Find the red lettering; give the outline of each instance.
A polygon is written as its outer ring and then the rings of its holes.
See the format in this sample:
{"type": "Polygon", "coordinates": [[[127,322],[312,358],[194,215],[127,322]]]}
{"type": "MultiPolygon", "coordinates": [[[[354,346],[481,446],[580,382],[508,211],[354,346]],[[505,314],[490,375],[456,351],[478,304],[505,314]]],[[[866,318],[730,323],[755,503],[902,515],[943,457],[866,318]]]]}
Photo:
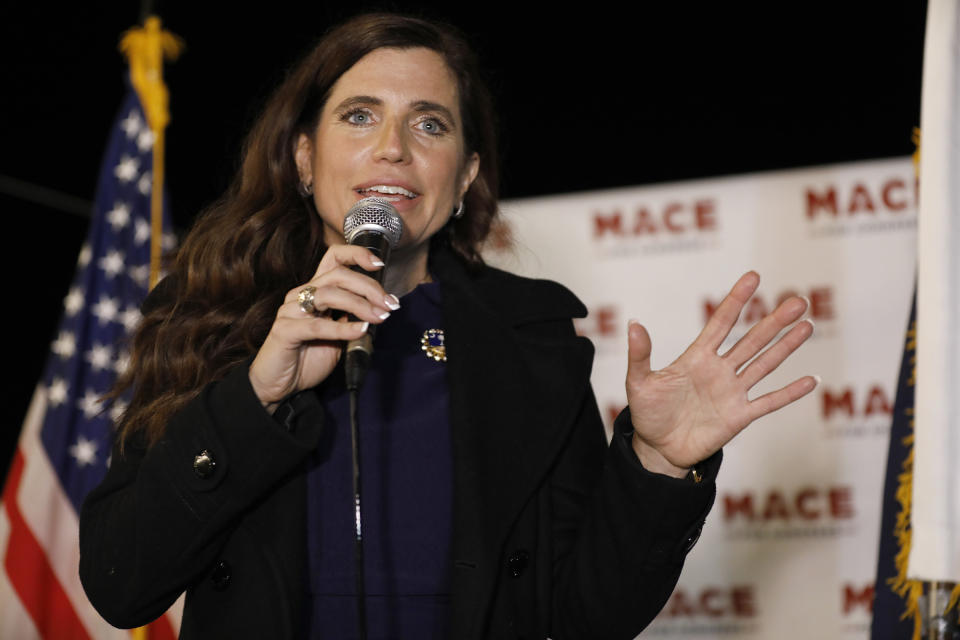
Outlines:
{"type": "Polygon", "coordinates": [[[847,616],[854,608],[861,607],[871,614],[873,610],[874,592],[874,585],[865,586],[858,590],[853,585],[845,584],[843,590],[843,614],[847,616]]]}
{"type": "Polygon", "coordinates": [[[694,211],[696,228],[702,231],[714,231],[717,227],[717,223],[715,215],[715,204],[713,200],[698,200],[694,206],[694,211]]]}
{"type": "Polygon", "coordinates": [[[616,333],[616,308],[612,306],[605,306],[596,310],[596,333],[601,336],[608,337],[616,333]]]}
{"type": "Polygon", "coordinates": [[[692,616],[696,614],[696,609],[690,601],[685,591],[678,587],[674,592],[670,600],[670,605],[667,611],[668,616],[672,617],[687,616],[692,616]]]}
{"type": "Polygon", "coordinates": [[[777,520],[787,522],[793,518],[809,521],[820,520],[828,517],[834,519],[850,519],[854,517],[852,490],[849,486],[822,488],[804,487],[791,494],[775,489],[769,491],[765,498],[762,511],[758,514],[754,508],[753,493],[748,492],[738,496],[729,494],[723,495],[724,521],[729,522],[740,516],[750,522],[758,520],[765,522],[777,520]]]}
{"type": "Polygon", "coordinates": [[[849,418],[853,418],[858,410],[863,417],[870,417],[876,415],[892,415],[893,409],[889,396],[881,385],[873,385],[868,389],[866,398],[861,408],[859,403],[855,397],[853,389],[849,387],[845,388],[840,392],[824,388],[821,397],[822,417],[829,420],[835,412],[840,411],[849,418]]]}
{"type": "Polygon", "coordinates": [[[704,302],[704,312],[705,322],[709,320],[712,316],[718,307],[720,303],[715,303],[707,298],[704,302]]]}
{"type": "Polygon", "coordinates": [[[622,235],[622,216],[621,212],[617,211],[608,215],[600,213],[594,213],[594,237],[597,238],[602,236],[607,233],[611,233],[615,235],[622,235]]]}
{"type": "Polygon", "coordinates": [[[701,611],[710,617],[721,617],[724,613],[724,609],[712,605],[712,602],[721,596],[721,592],[715,588],[706,588],[701,593],[699,600],[701,611]]]}
{"type": "Polygon", "coordinates": [[[871,388],[868,394],[868,398],[864,410],[864,415],[869,416],[878,413],[888,415],[892,414],[893,410],[883,389],[878,385],[871,388]]]}
{"type": "Polygon", "coordinates": [[[605,338],[616,335],[617,331],[617,307],[612,305],[608,305],[592,309],[586,319],[575,319],[575,327],[578,335],[589,337],[594,337],[605,338]]]}
{"type": "Polygon", "coordinates": [[[817,498],[820,492],[813,488],[804,488],[796,494],[795,504],[798,515],[805,520],[812,520],[817,519],[820,515],[820,511],[815,509],[808,508],[808,502],[817,498]]]}
{"type": "Polygon", "coordinates": [[[857,183],[854,188],[852,193],[847,211],[852,214],[861,211],[875,212],[875,208],[868,191],[863,184],[857,183]]]}
{"type": "Polygon", "coordinates": [[[788,299],[795,296],[800,295],[795,292],[788,289],[780,294],[776,299],[776,305],[774,305],[774,309],[788,299]]]}
{"type": "MultiPolygon", "coordinates": [[[[801,294],[792,289],[786,289],[779,293],[773,300],[775,304],[769,305],[761,295],[754,295],[745,305],[739,320],[741,324],[751,325],[759,321],[787,299],[801,294]]],[[[829,320],[834,319],[835,315],[833,304],[833,291],[831,287],[813,287],[807,293],[807,297],[810,303],[808,311],[811,318],[818,320],[829,320]]],[[[721,303],[707,298],[703,301],[704,322],[708,321],[721,303]]]]}
{"type": "Polygon", "coordinates": [[[728,521],[734,518],[738,513],[743,513],[748,520],[754,520],[754,514],[752,494],[747,493],[738,498],[729,494],[724,494],[724,520],[728,521]]]}
{"type": "MultiPolygon", "coordinates": [[[[851,216],[861,212],[876,213],[878,203],[882,203],[884,210],[895,212],[903,211],[916,201],[917,184],[914,180],[912,195],[906,190],[911,187],[902,179],[895,177],[885,181],[880,187],[879,192],[872,193],[866,184],[858,182],[854,184],[849,194],[849,198],[845,199],[846,206],[843,212],[851,216]]],[[[821,191],[807,188],[806,193],[806,217],[812,220],[820,213],[825,213],[836,219],[841,212],[837,203],[838,199],[836,188],[832,186],[821,191]]]]}
{"type": "Polygon", "coordinates": [[[731,589],[731,595],[732,607],[734,615],[738,617],[752,617],[756,615],[756,608],[754,600],[754,590],[752,586],[736,586],[731,589]]]}
{"type": "Polygon", "coordinates": [[[854,517],[854,514],[851,491],[850,487],[834,487],[829,490],[828,495],[831,516],[837,519],[850,519],[854,517]]]}
{"type": "Polygon", "coordinates": [[[769,311],[767,307],[759,296],[753,296],[747,303],[741,316],[741,321],[747,324],[751,325],[757,322],[767,315],[769,311]]]}
{"type": "Polygon", "coordinates": [[[712,618],[719,618],[725,616],[733,616],[743,618],[754,617],[757,612],[753,585],[740,585],[729,587],[708,586],[693,595],[681,587],[677,587],[664,610],[664,614],[669,617],[682,617],[705,616],[712,618]]]}
{"type": "Polygon", "coordinates": [[[832,415],[834,411],[841,410],[849,417],[853,417],[854,413],[853,394],[852,389],[848,388],[844,389],[842,394],[838,395],[833,394],[829,389],[824,388],[822,395],[822,414],[824,419],[829,419],[832,415]]]}
{"type": "Polygon", "coordinates": [[[713,199],[697,200],[691,205],[686,205],[681,202],[668,202],[659,212],[639,205],[634,212],[631,220],[625,221],[621,210],[606,212],[593,212],[593,234],[596,239],[607,235],[622,236],[628,234],[636,236],[653,235],[664,232],[675,234],[681,234],[695,229],[699,231],[712,231],[717,229],[716,207],[713,199]]]}
{"type": "Polygon", "coordinates": [[[685,229],[682,225],[675,223],[673,219],[676,214],[683,211],[683,206],[678,203],[671,203],[666,206],[664,210],[663,217],[664,225],[666,229],[674,233],[679,233],[684,231],[685,229]]]}
{"type": "Polygon", "coordinates": [[[834,312],[832,304],[832,289],[827,287],[819,287],[811,289],[809,297],[810,301],[810,316],[816,319],[825,320],[834,319],[834,312]]]}
{"type": "Polygon", "coordinates": [[[788,509],[787,503],[782,494],[777,491],[771,491],[768,495],[762,516],[763,520],[768,521],[772,519],[777,518],[785,520],[789,520],[790,516],[788,509]]]}
{"type": "Polygon", "coordinates": [[[811,189],[807,189],[806,194],[807,204],[806,215],[808,219],[813,219],[819,211],[823,211],[837,218],[838,213],[835,188],[831,187],[825,194],[819,194],[811,189]]]}
{"type": "Polygon", "coordinates": [[[637,210],[635,217],[634,226],[632,232],[634,235],[655,234],[657,230],[655,225],[648,210],[644,208],[641,208],[637,210]]]}
{"type": "Polygon", "coordinates": [[[882,189],[882,200],[887,209],[894,211],[899,211],[907,208],[907,203],[905,199],[895,200],[893,194],[894,189],[901,190],[905,188],[904,182],[899,179],[892,179],[885,183],[882,189]]]}

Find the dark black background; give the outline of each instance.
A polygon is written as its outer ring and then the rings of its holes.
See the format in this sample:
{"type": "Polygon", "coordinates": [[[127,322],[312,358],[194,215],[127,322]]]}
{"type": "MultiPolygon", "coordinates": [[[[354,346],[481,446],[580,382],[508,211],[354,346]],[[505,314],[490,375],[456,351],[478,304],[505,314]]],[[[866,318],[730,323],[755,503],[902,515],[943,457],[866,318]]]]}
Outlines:
{"type": "MultiPolygon", "coordinates": [[[[177,228],[188,228],[193,215],[224,188],[234,168],[241,137],[286,69],[329,26],[361,10],[388,8],[453,22],[468,34],[485,64],[501,117],[503,197],[512,198],[910,154],[912,127],[918,126],[925,3],[906,0],[883,3],[767,3],[732,9],[724,3],[635,4],[629,11],[611,3],[576,2],[567,10],[558,4],[419,2],[327,4],[284,1],[233,3],[182,1],[155,3],[166,27],[186,40],[186,52],[166,70],[172,116],[167,149],[167,181],[177,228]]],[[[116,47],[121,33],[141,19],[137,2],[6,2],[0,10],[0,173],[91,201],[103,146],[122,96],[125,64],[116,47]]],[[[3,308],[7,321],[3,415],[0,424],[0,472],[7,461],[53,336],[88,220],[0,192],[5,234],[3,308]]]]}

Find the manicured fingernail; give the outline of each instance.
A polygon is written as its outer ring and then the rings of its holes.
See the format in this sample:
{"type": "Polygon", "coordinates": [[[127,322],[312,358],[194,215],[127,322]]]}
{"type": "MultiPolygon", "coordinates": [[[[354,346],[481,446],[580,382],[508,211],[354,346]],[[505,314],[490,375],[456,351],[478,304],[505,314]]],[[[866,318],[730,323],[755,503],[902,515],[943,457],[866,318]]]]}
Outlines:
{"type": "Polygon", "coordinates": [[[384,262],[378,259],[374,259],[373,261],[372,259],[372,265],[377,267],[381,267],[386,266],[384,262]]]}
{"type": "Polygon", "coordinates": [[[364,322],[360,325],[363,332],[365,332],[368,330],[369,326],[369,322],[364,322]]]}
{"type": "Polygon", "coordinates": [[[805,301],[805,309],[809,309],[811,305],[810,299],[806,296],[801,296],[799,297],[805,301]]]}
{"type": "Polygon", "coordinates": [[[386,306],[393,311],[398,310],[400,307],[399,300],[396,296],[392,294],[388,294],[384,301],[386,306]]]}
{"type": "Polygon", "coordinates": [[[814,378],[815,382],[815,388],[819,386],[822,382],[822,378],[818,375],[813,375],[812,377],[814,378]]]}
{"type": "Polygon", "coordinates": [[[384,312],[378,316],[381,320],[385,320],[386,319],[390,316],[390,312],[384,312]]]}
{"type": "Polygon", "coordinates": [[[815,327],[816,326],[814,321],[812,319],[808,318],[807,318],[803,320],[811,325],[811,329],[812,331],[815,327]]]}

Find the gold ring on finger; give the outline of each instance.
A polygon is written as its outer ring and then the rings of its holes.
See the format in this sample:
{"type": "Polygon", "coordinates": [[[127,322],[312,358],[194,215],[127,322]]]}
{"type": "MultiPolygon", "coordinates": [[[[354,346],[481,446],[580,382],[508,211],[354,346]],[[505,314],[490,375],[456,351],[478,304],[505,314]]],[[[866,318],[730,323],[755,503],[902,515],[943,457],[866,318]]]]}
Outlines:
{"type": "Polygon", "coordinates": [[[312,315],[316,313],[316,309],[314,305],[314,294],[316,290],[316,287],[309,285],[304,287],[298,292],[298,296],[297,298],[299,306],[304,313],[312,315]]]}

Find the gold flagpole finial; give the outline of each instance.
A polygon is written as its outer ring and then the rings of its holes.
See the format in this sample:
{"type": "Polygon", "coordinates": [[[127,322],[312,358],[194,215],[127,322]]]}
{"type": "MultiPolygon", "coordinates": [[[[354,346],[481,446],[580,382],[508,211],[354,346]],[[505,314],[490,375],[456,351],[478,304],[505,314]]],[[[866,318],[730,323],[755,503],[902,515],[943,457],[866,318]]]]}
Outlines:
{"type": "Polygon", "coordinates": [[[121,39],[119,47],[129,62],[131,81],[141,99],[147,118],[154,133],[166,127],[169,121],[169,96],[163,80],[163,60],[175,60],[183,50],[184,45],[181,39],[161,27],[161,20],[156,16],[149,16],[142,27],[133,28],[125,32],[121,39]]]}
{"type": "Polygon", "coordinates": [[[171,33],[162,29],[160,18],[149,15],[143,26],[128,30],[121,38],[120,49],[128,59],[131,82],[138,95],[153,136],[153,160],[151,206],[151,252],[149,284],[151,288],[159,281],[162,248],[163,220],[164,132],[169,120],[169,94],[163,79],[163,60],[176,60],[184,46],[182,40],[171,33]]]}

